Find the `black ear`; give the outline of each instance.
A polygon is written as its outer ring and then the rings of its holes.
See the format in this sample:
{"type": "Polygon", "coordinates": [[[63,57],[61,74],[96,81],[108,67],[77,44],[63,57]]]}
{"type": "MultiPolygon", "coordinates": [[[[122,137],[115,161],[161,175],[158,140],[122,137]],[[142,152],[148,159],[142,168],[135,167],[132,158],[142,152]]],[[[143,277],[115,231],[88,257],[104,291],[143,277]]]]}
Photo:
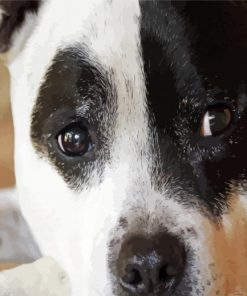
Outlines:
{"type": "Polygon", "coordinates": [[[37,13],[40,4],[40,0],[25,1],[19,0],[15,1],[11,0],[5,1],[0,0],[0,53],[5,53],[11,48],[13,41],[13,34],[21,27],[25,20],[27,13],[37,13]]]}

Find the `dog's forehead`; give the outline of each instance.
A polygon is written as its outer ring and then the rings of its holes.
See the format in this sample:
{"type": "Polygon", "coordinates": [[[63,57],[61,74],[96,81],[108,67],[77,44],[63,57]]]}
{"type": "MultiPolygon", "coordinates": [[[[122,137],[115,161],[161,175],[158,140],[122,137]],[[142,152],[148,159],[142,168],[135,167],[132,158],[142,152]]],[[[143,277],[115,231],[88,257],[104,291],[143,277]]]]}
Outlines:
{"type": "Polygon", "coordinates": [[[89,1],[77,1],[75,0],[62,2],[55,0],[45,2],[40,12],[40,19],[36,31],[30,43],[27,60],[38,60],[39,62],[35,66],[35,74],[31,75],[36,82],[42,81],[48,68],[51,64],[57,53],[67,47],[71,47],[86,44],[88,49],[93,52],[95,56],[105,68],[119,68],[123,72],[127,71],[133,73],[132,65],[136,60],[136,50],[138,43],[138,20],[140,13],[138,0],[122,1],[107,1],[109,0],[99,1],[95,0],[89,1]],[[40,47],[39,54],[31,44],[35,44],[40,47]]]}
{"type": "MultiPolygon", "coordinates": [[[[231,49],[229,42],[233,37],[235,44],[238,44],[238,35],[230,30],[232,24],[223,22],[228,13],[230,17],[232,7],[228,5],[204,5],[200,7],[187,4],[186,11],[182,13],[185,4],[170,3],[165,1],[141,1],[137,0],[123,1],[91,1],[83,2],[74,0],[69,2],[60,3],[56,0],[46,3],[41,13],[41,20],[33,41],[41,48],[38,54],[35,46],[30,48],[31,54],[29,60],[38,60],[39,64],[35,64],[35,72],[30,75],[31,79],[37,83],[36,92],[39,85],[57,53],[67,47],[85,45],[92,52],[94,56],[106,70],[113,70],[117,80],[123,75],[131,80],[139,76],[138,71],[142,71],[142,63],[146,64],[145,74],[149,85],[149,73],[154,79],[156,71],[164,73],[163,77],[158,77],[156,81],[161,80],[170,82],[165,84],[156,84],[156,89],[159,89],[159,93],[166,93],[166,100],[162,101],[177,109],[178,97],[193,96],[196,89],[201,99],[205,94],[205,86],[209,88],[219,84],[221,90],[227,87],[236,88],[239,81],[243,78],[245,59],[240,46],[231,49]],[[191,22],[197,17],[203,16],[202,10],[207,9],[211,16],[213,24],[220,18],[225,29],[221,35],[219,25],[208,24],[206,42],[211,42],[210,48],[205,44],[203,46],[209,50],[201,50],[201,39],[197,36],[201,36],[206,29],[204,20],[197,24],[191,22]],[[235,73],[234,78],[226,65],[228,64],[229,56],[235,54],[235,62],[231,67],[235,73]],[[218,60],[214,61],[213,68],[207,51],[213,51],[215,55],[220,56],[218,60]],[[184,91],[184,84],[192,88],[191,92],[184,91]],[[180,89],[179,95],[174,88],[180,89]],[[226,46],[218,47],[225,42],[226,46]]],[[[232,90],[232,96],[236,95],[232,90]]],[[[151,99],[159,95],[155,94],[151,99]]],[[[29,67],[31,72],[33,67],[29,67]]]]}

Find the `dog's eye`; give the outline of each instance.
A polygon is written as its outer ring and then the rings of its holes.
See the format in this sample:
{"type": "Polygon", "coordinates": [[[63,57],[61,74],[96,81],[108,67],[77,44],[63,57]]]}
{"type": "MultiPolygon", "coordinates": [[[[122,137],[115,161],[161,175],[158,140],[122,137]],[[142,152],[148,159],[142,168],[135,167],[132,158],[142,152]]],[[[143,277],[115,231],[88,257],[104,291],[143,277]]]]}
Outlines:
{"type": "Polygon", "coordinates": [[[205,137],[208,136],[214,136],[218,135],[224,131],[228,128],[231,122],[232,118],[232,113],[229,107],[224,105],[215,105],[217,106],[213,106],[209,107],[205,114],[204,114],[200,130],[200,134],[205,137]]]}
{"type": "Polygon", "coordinates": [[[62,152],[69,156],[80,156],[91,150],[93,145],[87,128],[78,124],[75,123],[68,126],[60,132],[57,136],[58,145],[62,152]]]}

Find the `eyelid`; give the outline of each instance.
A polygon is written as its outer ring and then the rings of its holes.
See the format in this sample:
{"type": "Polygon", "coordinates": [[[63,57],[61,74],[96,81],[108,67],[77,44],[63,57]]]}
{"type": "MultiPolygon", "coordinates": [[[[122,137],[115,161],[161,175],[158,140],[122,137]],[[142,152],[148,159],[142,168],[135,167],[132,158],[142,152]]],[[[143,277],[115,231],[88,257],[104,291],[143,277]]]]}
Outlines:
{"type": "Polygon", "coordinates": [[[86,119],[81,117],[72,116],[65,119],[60,122],[59,122],[58,126],[56,126],[55,134],[55,138],[57,138],[59,134],[62,131],[67,128],[71,126],[76,125],[80,126],[81,128],[85,128],[90,129],[89,126],[89,125],[86,119]]]}

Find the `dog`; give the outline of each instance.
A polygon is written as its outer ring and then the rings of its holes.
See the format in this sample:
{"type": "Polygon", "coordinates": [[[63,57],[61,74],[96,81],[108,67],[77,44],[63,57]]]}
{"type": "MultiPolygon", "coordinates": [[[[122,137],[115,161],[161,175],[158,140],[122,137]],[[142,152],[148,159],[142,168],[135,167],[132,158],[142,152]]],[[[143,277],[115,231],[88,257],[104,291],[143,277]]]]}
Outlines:
{"type": "Polygon", "coordinates": [[[247,198],[246,194],[247,144],[247,9],[245,3],[232,1],[208,2],[185,1],[99,0],[0,1],[0,49],[11,74],[11,97],[15,134],[15,157],[17,190],[23,215],[27,221],[43,255],[52,256],[66,271],[70,279],[73,296],[181,295],[247,295],[247,198]]]}

